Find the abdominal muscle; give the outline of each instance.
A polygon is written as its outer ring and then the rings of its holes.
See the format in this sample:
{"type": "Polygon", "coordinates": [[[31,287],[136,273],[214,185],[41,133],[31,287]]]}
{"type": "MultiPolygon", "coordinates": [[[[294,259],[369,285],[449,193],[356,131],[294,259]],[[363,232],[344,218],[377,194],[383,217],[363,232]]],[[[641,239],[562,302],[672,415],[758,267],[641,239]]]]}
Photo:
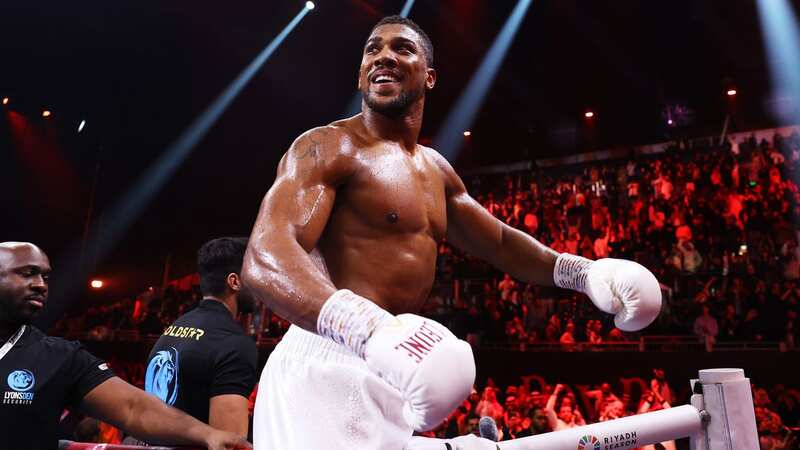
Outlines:
{"type": "Polygon", "coordinates": [[[393,314],[408,313],[416,313],[421,309],[428,296],[434,281],[437,246],[432,237],[424,233],[382,236],[378,239],[361,239],[351,236],[338,236],[338,239],[323,239],[312,253],[313,258],[328,275],[337,289],[348,289],[359,295],[367,298],[393,314]]]}

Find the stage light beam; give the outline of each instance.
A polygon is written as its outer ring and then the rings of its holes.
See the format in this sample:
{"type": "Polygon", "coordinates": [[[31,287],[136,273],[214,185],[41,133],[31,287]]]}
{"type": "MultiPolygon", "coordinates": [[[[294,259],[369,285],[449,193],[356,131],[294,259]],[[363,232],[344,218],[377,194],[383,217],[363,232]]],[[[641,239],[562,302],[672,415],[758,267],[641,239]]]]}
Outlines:
{"type": "MultiPolygon", "coordinates": [[[[95,225],[92,229],[92,237],[86,247],[97,249],[94,259],[101,261],[112,251],[123,234],[141,214],[152,199],[175,173],[195,146],[203,138],[264,64],[310,11],[304,6],[300,11],[282,30],[254,59],[164,151],[152,165],[145,169],[139,179],[135,181],[130,189],[109,208],[104,214],[115,219],[104,223],[102,234],[95,225]]],[[[74,280],[86,279],[83,275],[83,268],[79,262],[81,244],[78,240],[70,248],[62,259],[72,263],[72,269],[63,271],[62,276],[65,281],[60,290],[60,297],[66,299],[75,294],[80,287],[80,283],[74,280]]],[[[63,312],[67,305],[51,304],[50,308],[40,315],[38,323],[44,327],[50,326],[63,312]]]]}
{"type": "Polygon", "coordinates": [[[771,79],[772,114],[784,124],[795,124],[800,123],[800,73],[797,69],[800,65],[800,25],[790,2],[786,0],[757,0],[759,16],[771,79]]]}
{"type": "Polygon", "coordinates": [[[407,18],[414,3],[414,0],[407,0],[404,5],[401,11],[400,15],[403,17],[407,18]]]}
{"type": "Polygon", "coordinates": [[[470,128],[488,92],[522,22],[530,5],[533,0],[519,0],[475,73],[470,80],[466,88],[450,112],[442,127],[434,140],[434,145],[441,154],[451,161],[455,159],[460,146],[463,140],[460,135],[463,131],[470,128]]]}

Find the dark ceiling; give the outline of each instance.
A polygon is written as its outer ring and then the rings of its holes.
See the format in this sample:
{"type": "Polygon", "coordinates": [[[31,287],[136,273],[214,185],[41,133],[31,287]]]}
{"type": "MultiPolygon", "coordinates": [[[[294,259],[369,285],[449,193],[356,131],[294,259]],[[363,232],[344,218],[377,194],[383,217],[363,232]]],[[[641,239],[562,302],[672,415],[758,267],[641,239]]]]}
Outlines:
{"type": "MultiPolygon", "coordinates": [[[[145,171],[148,166],[257,54],[303,6],[304,1],[246,0],[234,2],[91,0],[80,2],[3,2],[0,6],[0,96],[11,97],[0,132],[3,223],[0,227],[0,240],[29,240],[39,243],[61,265],[72,263],[60,255],[81,239],[94,173],[99,173],[92,222],[100,228],[116,219],[104,213],[145,171]],[[11,110],[28,125],[24,140],[13,133],[11,110]],[[50,120],[39,117],[43,106],[54,111],[50,120]],[[76,134],[78,121],[87,120],[85,132],[76,134]]],[[[586,151],[598,147],[658,142],[671,135],[719,132],[727,109],[723,91],[731,84],[739,89],[737,127],[770,125],[761,111],[768,80],[754,0],[534,0],[474,126],[472,142],[454,163],[460,168],[586,151]],[[685,127],[668,130],[661,111],[676,103],[694,110],[694,121],[685,127]],[[598,113],[590,134],[581,115],[587,107],[598,113]]],[[[304,130],[342,118],[354,93],[361,48],[368,31],[381,16],[398,13],[404,0],[319,0],[316,9],[302,21],[108,255],[96,262],[96,273],[111,281],[114,296],[159,282],[166,257],[171,254],[172,276],[192,272],[195,248],[212,236],[249,234],[260,200],[273,180],[276,163],[291,141],[304,130]]],[[[516,2],[508,0],[417,0],[410,14],[434,39],[439,84],[428,100],[423,135],[433,136],[516,2]]]]}

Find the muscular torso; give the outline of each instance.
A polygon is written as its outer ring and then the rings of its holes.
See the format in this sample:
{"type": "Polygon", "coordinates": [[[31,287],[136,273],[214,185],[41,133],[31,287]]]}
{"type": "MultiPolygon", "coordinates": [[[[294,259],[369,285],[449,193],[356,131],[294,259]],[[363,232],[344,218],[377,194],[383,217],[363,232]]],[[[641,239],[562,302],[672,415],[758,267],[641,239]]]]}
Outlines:
{"type": "Polygon", "coordinates": [[[337,187],[334,206],[317,246],[335,287],[349,289],[372,300],[392,313],[417,312],[427,297],[434,279],[438,243],[445,235],[447,224],[445,181],[432,150],[418,145],[414,151],[408,151],[396,143],[376,140],[366,135],[353,119],[332,124],[345,132],[350,138],[343,141],[351,148],[342,149],[351,155],[356,169],[337,187]]]}

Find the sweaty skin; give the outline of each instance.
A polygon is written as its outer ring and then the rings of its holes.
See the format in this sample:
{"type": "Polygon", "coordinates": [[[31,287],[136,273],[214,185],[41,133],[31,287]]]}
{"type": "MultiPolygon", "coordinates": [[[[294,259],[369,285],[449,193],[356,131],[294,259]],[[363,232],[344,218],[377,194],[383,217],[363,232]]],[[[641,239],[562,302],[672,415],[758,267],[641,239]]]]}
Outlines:
{"type": "Polygon", "coordinates": [[[524,233],[503,224],[469,196],[461,179],[437,151],[417,144],[426,92],[434,87],[437,74],[427,65],[420,35],[403,24],[382,25],[373,31],[364,49],[358,85],[364,96],[362,114],[305,132],[292,145],[279,164],[276,180],[263,200],[246,253],[242,273],[244,284],[277,314],[307,330],[316,332],[316,319],[322,305],[337,289],[350,289],[394,314],[418,311],[426,299],[434,281],[437,244],[443,239],[459,248],[484,259],[521,280],[542,285],[553,285],[552,271],[558,254],[524,233]],[[390,74],[396,81],[377,82],[378,75],[390,74]],[[403,109],[396,106],[403,98],[410,101],[403,109]]]}

